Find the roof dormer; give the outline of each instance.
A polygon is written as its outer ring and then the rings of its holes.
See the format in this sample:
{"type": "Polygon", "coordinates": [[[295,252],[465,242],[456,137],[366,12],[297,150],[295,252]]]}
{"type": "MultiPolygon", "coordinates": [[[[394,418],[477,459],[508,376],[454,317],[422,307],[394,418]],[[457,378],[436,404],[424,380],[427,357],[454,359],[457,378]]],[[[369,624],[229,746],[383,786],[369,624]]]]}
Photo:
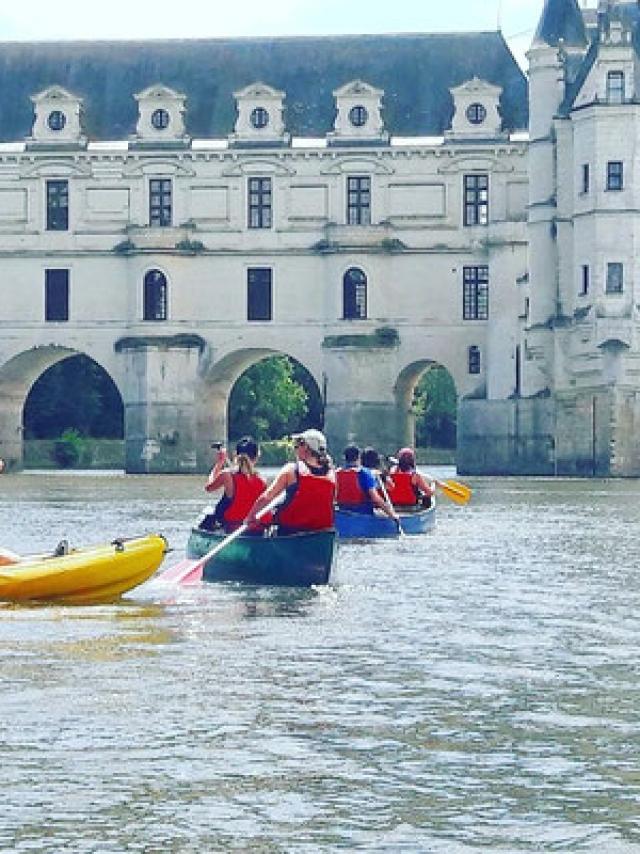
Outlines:
{"type": "Polygon", "coordinates": [[[384,92],[360,80],[355,80],[334,91],[333,94],[336,100],[336,116],[333,133],[328,134],[329,140],[332,144],[367,144],[387,142],[389,137],[385,130],[382,115],[382,100],[384,92]]]}
{"type": "Polygon", "coordinates": [[[241,145],[280,145],[289,143],[290,137],[285,128],[284,119],[284,105],[285,93],[260,82],[256,82],[235,93],[237,117],[233,133],[229,137],[231,143],[241,145]]]}
{"type": "Polygon", "coordinates": [[[184,120],[186,96],[160,84],[155,84],[134,96],[138,104],[138,118],[135,134],[131,141],[142,145],[167,146],[185,145],[190,140],[186,133],[184,120]]]}
{"type": "Polygon", "coordinates": [[[86,145],[87,140],[82,131],[81,121],[83,100],[59,86],[52,86],[38,94],[31,97],[34,107],[34,120],[31,137],[27,139],[27,146],[42,146],[59,147],[82,146],[86,145]]]}
{"type": "Polygon", "coordinates": [[[476,77],[450,90],[454,101],[454,114],[451,127],[446,133],[446,138],[467,139],[495,138],[502,135],[501,128],[502,124],[499,109],[499,101],[502,89],[476,77]]]}

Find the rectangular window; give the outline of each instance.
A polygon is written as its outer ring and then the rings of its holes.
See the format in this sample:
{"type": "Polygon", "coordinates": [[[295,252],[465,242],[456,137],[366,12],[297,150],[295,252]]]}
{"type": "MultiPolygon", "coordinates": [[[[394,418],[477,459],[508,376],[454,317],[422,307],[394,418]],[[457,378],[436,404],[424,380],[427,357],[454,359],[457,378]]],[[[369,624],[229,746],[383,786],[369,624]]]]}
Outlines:
{"type": "Polygon", "coordinates": [[[248,227],[252,229],[267,229],[272,227],[272,178],[267,178],[255,177],[248,180],[248,227]]]}
{"type": "Polygon", "coordinates": [[[465,267],[463,271],[464,294],[463,299],[463,320],[487,320],[489,316],[489,267],[483,266],[481,267],[465,267]]]}
{"type": "Polygon", "coordinates": [[[463,272],[463,320],[488,320],[488,294],[489,272],[488,266],[474,266],[472,267],[464,267],[463,272]]]}
{"type": "Polygon", "coordinates": [[[484,225],[488,225],[488,208],[489,178],[488,174],[464,175],[464,226],[484,225]]]}
{"type": "Polygon", "coordinates": [[[69,270],[65,269],[47,269],[45,272],[45,321],[50,322],[65,322],[69,320],[69,270]]]}
{"type": "Polygon", "coordinates": [[[468,373],[471,375],[481,373],[481,359],[480,348],[476,345],[468,347],[468,373]]]}
{"type": "Polygon", "coordinates": [[[347,223],[350,225],[367,225],[371,224],[371,178],[367,176],[350,176],[347,180],[347,223]]]}
{"type": "Polygon", "coordinates": [[[590,169],[589,164],[583,164],[582,169],[582,184],[581,193],[585,194],[589,193],[590,189],[590,169]]]}
{"type": "Polygon", "coordinates": [[[624,283],[623,264],[619,262],[612,262],[607,264],[606,291],[607,294],[619,294],[623,292],[624,283]]]}
{"type": "Polygon", "coordinates": [[[170,227],[172,224],[172,183],[171,179],[151,179],[149,186],[149,221],[151,226],[158,227],[170,227]]]}
{"type": "Polygon", "coordinates": [[[50,231],[64,231],[68,230],[69,224],[69,186],[67,180],[51,180],[46,182],[46,229],[50,231]]]}
{"type": "Polygon", "coordinates": [[[247,285],[247,317],[249,321],[272,321],[272,270],[268,268],[251,268],[248,270],[247,285]]]}
{"type": "Polygon", "coordinates": [[[623,189],[623,163],[620,161],[609,161],[607,164],[607,190],[618,191],[623,189]]]}
{"type": "Polygon", "coordinates": [[[590,269],[588,265],[582,265],[581,270],[581,285],[579,295],[584,296],[589,293],[590,285],[590,269]]]}
{"type": "Polygon", "coordinates": [[[621,71],[610,71],[607,75],[607,81],[606,98],[608,103],[613,104],[621,104],[624,100],[624,73],[621,71]]]}

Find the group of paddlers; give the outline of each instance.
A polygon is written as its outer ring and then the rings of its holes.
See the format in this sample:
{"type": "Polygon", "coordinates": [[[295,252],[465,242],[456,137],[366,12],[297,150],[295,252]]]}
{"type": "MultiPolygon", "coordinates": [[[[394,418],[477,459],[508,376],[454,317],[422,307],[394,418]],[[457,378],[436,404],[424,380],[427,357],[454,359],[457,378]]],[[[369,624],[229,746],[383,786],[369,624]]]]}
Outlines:
{"type": "Polygon", "coordinates": [[[252,437],[244,437],[237,444],[234,459],[229,461],[226,449],[220,447],[205,487],[208,492],[224,491],[213,512],[207,514],[200,525],[207,530],[218,528],[230,532],[245,524],[249,532],[260,536],[268,526],[277,525],[278,535],[333,528],[335,507],[355,513],[373,514],[377,509],[398,522],[398,511],[430,506],[434,487],[416,469],[415,452],[410,448],[402,448],[395,458],[388,458],[391,466],[383,468],[380,455],[373,447],[362,450],[353,444],[344,449],[344,465],[336,469],[328,453],[326,437],[320,430],[309,429],[292,437],[296,460],[284,465],[269,486],[257,469],[260,452],[258,443],[252,437]],[[282,494],[284,498],[273,513],[261,513],[282,494]]]}

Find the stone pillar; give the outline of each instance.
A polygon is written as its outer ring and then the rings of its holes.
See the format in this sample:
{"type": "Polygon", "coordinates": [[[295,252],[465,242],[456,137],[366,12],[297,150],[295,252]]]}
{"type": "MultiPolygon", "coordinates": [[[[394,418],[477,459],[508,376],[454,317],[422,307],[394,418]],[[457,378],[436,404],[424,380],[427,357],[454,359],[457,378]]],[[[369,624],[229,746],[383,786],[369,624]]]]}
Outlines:
{"type": "Polygon", "coordinates": [[[115,347],[126,361],[124,402],[125,412],[126,471],[130,473],[189,473],[197,471],[196,439],[197,431],[197,400],[199,360],[206,343],[198,336],[188,335],[150,336],[121,339],[115,347]]]}
{"type": "Polygon", "coordinates": [[[7,470],[14,470],[22,468],[23,462],[23,440],[22,417],[25,398],[24,390],[22,388],[14,390],[7,384],[3,384],[1,396],[0,413],[0,458],[4,460],[7,470]]]}
{"type": "Polygon", "coordinates": [[[396,340],[387,340],[378,333],[337,336],[325,338],[325,430],[331,452],[336,461],[340,460],[345,445],[354,443],[363,447],[369,445],[384,453],[392,453],[409,440],[409,411],[405,412],[396,398],[397,365],[396,340]]]}

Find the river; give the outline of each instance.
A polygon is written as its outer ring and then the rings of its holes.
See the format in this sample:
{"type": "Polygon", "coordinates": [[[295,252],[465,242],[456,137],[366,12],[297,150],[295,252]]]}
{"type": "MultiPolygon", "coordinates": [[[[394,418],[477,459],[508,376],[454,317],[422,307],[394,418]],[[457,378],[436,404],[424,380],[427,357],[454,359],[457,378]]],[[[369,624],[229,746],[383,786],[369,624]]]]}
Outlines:
{"type": "MultiPolygon", "coordinates": [[[[480,479],[466,508],[441,499],[436,531],[410,541],[341,546],[334,585],[315,591],[248,589],[220,585],[168,590],[152,580],[114,605],[86,607],[0,605],[0,781],[0,851],[98,854],[237,851],[266,852],[370,851],[377,852],[640,852],[640,481],[480,479]]],[[[0,545],[22,552],[53,548],[64,537],[77,546],[159,530],[175,549],[166,562],[180,558],[189,527],[203,505],[202,482],[198,478],[28,473],[0,477],[0,545]]]]}

